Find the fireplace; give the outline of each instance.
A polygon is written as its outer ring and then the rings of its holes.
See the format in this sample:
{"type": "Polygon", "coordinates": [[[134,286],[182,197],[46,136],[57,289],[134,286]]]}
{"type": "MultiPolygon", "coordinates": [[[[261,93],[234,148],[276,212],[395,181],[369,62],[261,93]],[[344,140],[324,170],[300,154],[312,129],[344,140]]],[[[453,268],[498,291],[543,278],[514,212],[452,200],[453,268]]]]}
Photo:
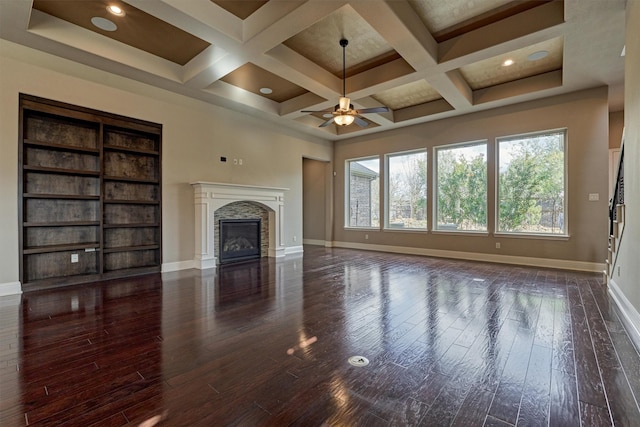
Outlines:
{"type": "Polygon", "coordinates": [[[220,264],[243,261],[261,257],[261,219],[224,219],[219,221],[220,244],[219,251],[219,260],[220,264]]]}
{"type": "Polygon", "coordinates": [[[265,240],[262,244],[266,246],[266,256],[280,258],[285,256],[284,231],[284,192],[289,190],[285,188],[281,188],[232,184],[199,181],[191,183],[194,189],[195,227],[195,254],[194,259],[195,267],[199,269],[215,268],[220,260],[217,252],[220,248],[219,237],[219,219],[238,219],[236,218],[217,218],[215,212],[222,207],[240,201],[257,203],[267,210],[267,220],[261,225],[268,228],[268,232],[263,233],[265,240]]]}

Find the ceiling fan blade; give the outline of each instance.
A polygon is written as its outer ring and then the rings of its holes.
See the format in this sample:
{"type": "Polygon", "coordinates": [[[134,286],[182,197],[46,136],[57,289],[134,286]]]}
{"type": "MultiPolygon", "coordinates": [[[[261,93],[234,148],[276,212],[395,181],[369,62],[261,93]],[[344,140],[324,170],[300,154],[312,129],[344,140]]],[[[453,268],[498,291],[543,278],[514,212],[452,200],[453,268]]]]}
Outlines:
{"type": "Polygon", "coordinates": [[[328,120],[324,122],[320,125],[319,126],[320,128],[325,127],[334,122],[334,118],[333,117],[328,120]]]}
{"type": "Polygon", "coordinates": [[[389,112],[390,111],[388,107],[376,107],[372,108],[368,108],[356,110],[358,114],[377,113],[389,112]]]}
{"type": "Polygon", "coordinates": [[[370,124],[367,121],[361,118],[356,116],[354,122],[361,127],[366,127],[370,124]]]}

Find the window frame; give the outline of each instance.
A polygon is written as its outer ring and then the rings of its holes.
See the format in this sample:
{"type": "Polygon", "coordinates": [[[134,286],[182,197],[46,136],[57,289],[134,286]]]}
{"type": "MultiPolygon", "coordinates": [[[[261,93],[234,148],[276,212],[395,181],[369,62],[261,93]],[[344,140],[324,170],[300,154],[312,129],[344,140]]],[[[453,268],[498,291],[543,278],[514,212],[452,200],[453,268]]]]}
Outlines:
{"type": "Polygon", "coordinates": [[[385,231],[416,232],[427,232],[429,227],[429,184],[428,180],[429,166],[429,153],[427,147],[391,153],[386,153],[384,156],[384,202],[383,204],[384,220],[381,225],[385,231]],[[389,203],[390,205],[389,188],[389,180],[390,178],[389,163],[390,158],[414,154],[424,153],[426,157],[425,168],[426,166],[425,175],[425,228],[395,228],[390,226],[389,203]]]}
{"type": "MultiPolygon", "coordinates": [[[[375,153],[374,155],[345,159],[345,169],[344,190],[345,194],[344,201],[344,229],[357,230],[380,230],[382,225],[380,207],[380,200],[378,200],[378,225],[366,226],[350,225],[351,213],[351,173],[350,166],[352,162],[356,162],[370,160],[378,160],[378,169],[380,170],[381,155],[375,153]]],[[[377,172],[379,180],[382,180],[381,172],[377,172]]]]}
{"type": "Polygon", "coordinates": [[[494,235],[499,237],[514,238],[536,239],[559,240],[567,240],[570,238],[569,229],[569,184],[569,148],[568,127],[550,129],[496,137],[495,142],[495,178],[494,235]],[[563,139],[563,233],[525,232],[503,231],[499,230],[500,224],[500,142],[506,142],[540,135],[562,133],[563,139]]]}
{"type": "Polygon", "coordinates": [[[488,236],[490,227],[489,220],[489,179],[490,175],[489,153],[489,139],[479,139],[477,140],[467,141],[455,143],[439,145],[433,147],[433,165],[432,214],[431,229],[434,234],[439,233],[446,234],[450,233],[472,235],[488,236]],[[439,193],[438,186],[439,182],[438,177],[438,151],[446,149],[470,147],[484,144],[485,148],[486,182],[485,183],[486,188],[485,209],[485,218],[486,230],[438,229],[438,213],[439,193]]]}

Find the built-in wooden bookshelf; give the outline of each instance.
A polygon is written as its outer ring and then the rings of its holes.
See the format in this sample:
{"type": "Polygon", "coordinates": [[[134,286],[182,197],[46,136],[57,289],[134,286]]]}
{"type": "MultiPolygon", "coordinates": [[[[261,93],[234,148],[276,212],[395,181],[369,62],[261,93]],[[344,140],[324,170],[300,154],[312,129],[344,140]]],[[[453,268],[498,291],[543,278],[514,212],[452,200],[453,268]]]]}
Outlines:
{"type": "Polygon", "coordinates": [[[20,274],[24,291],[161,271],[161,125],[21,94],[20,101],[19,197],[20,201],[20,274]]]}

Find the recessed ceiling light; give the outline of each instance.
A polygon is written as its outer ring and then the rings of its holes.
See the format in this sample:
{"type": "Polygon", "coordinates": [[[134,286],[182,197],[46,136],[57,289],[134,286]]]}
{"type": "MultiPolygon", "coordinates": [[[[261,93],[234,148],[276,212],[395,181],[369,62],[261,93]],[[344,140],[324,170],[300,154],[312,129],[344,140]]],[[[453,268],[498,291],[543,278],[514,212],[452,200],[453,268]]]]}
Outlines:
{"type": "Polygon", "coordinates": [[[125,11],[120,7],[116,5],[109,5],[108,7],[107,5],[107,10],[112,14],[116,15],[117,16],[125,16],[125,11]]]}
{"type": "Polygon", "coordinates": [[[259,92],[266,95],[274,93],[272,89],[267,87],[260,88],[259,92]]]}
{"type": "Polygon", "coordinates": [[[111,21],[107,19],[100,17],[95,17],[91,18],[91,23],[98,28],[103,30],[106,31],[116,31],[117,29],[117,25],[111,21]]]}
{"type": "Polygon", "coordinates": [[[512,59],[508,59],[506,60],[501,64],[506,67],[506,66],[510,66],[514,64],[514,62],[512,59]]]}
{"type": "Polygon", "coordinates": [[[535,61],[547,57],[549,52],[545,50],[540,50],[542,51],[537,51],[528,55],[527,59],[530,61],[535,61]]]}

